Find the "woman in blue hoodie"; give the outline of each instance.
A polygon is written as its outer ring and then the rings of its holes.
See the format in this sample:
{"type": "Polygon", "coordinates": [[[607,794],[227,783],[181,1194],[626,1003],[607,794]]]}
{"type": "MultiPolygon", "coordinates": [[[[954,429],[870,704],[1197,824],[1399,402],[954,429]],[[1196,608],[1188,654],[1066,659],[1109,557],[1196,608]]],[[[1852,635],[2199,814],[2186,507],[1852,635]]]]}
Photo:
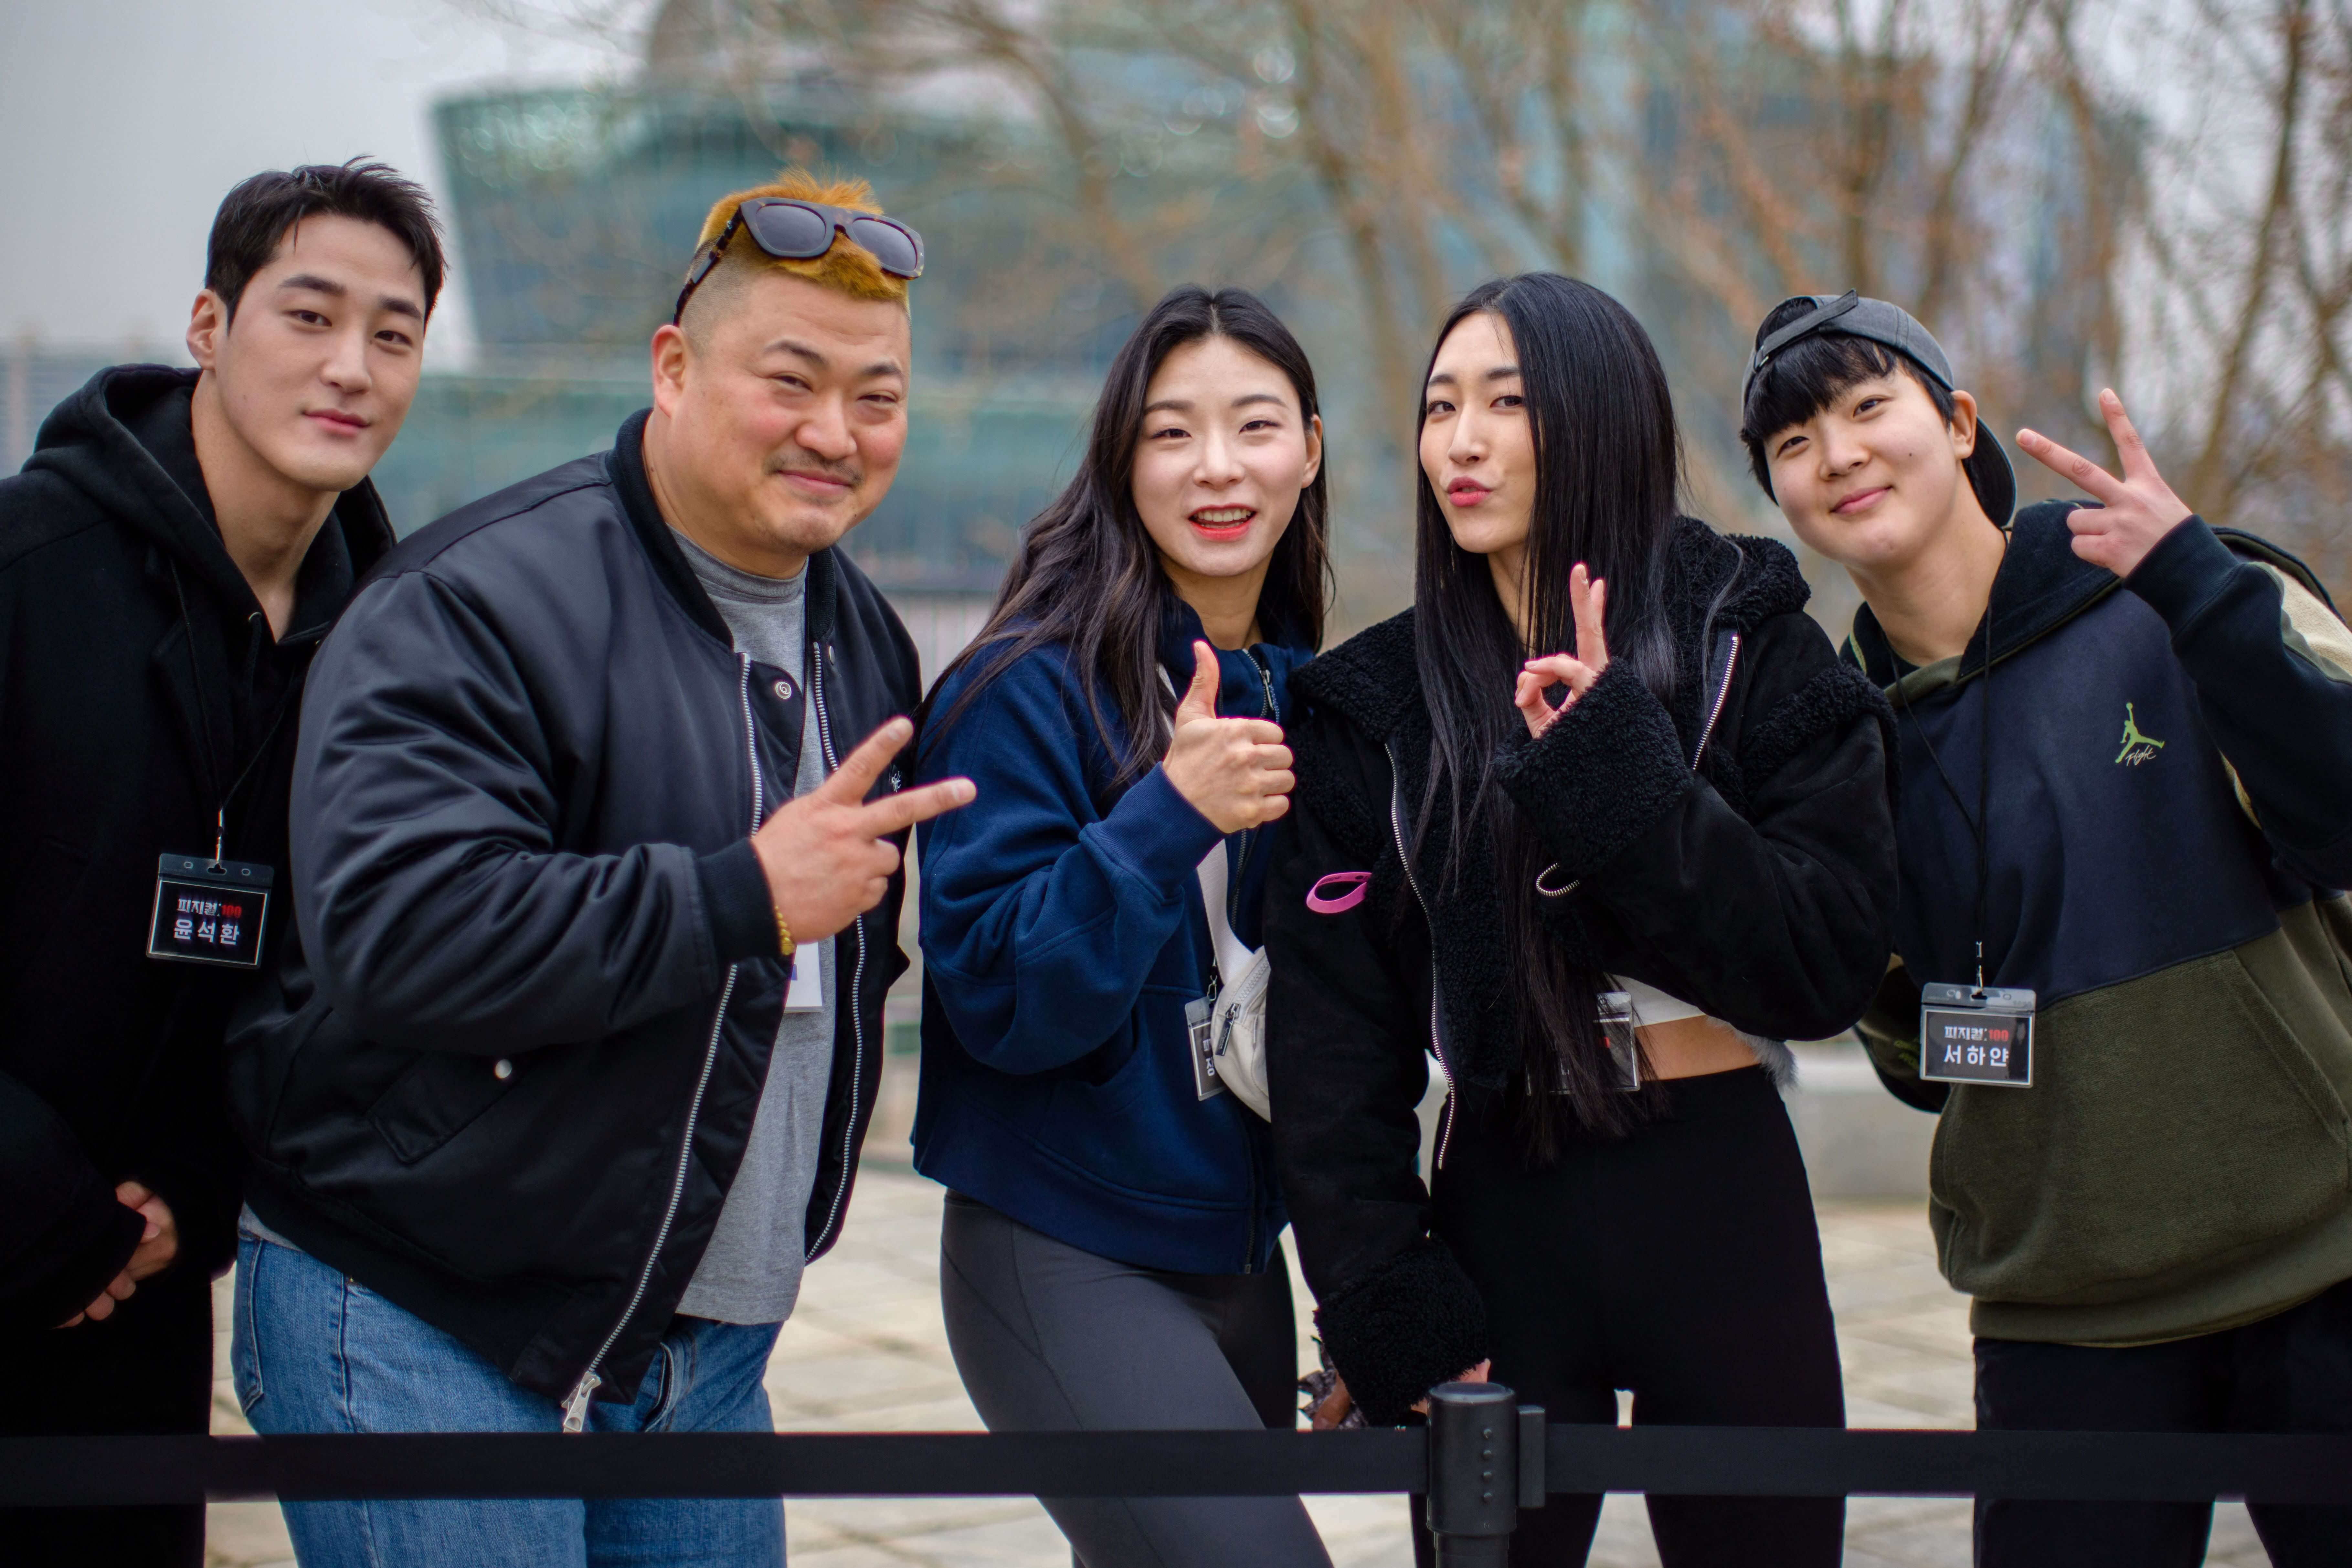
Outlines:
{"type": "MultiPolygon", "coordinates": [[[[942,1294],[950,1345],[969,1394],[992,1430],[1293,1426],[1296,1331],[1265,1122],[1193,1065],[1186,1008],[1215,992],[1218,950],[1255,949],[1271,837],[1293,784],[1283,732],[1287,678],[1320,644],[1328,580],[1321,430],[1312,372],[1294,336],[1251,294],[1183,288],[1155,306],[1111,364],[1080,473],[1027,530],[989,623],[927,700],[919,773],[973,778],[979,804],[921,830],[921,944],[926,962],[916,1166],[950,1188],[942,1240],[942,1294]],[[1213,939],[1203,880],[1222,889],[1227,935],[1213,939]]],[[[1085,1568],[1328,1563],[1297,1500],[1047,1499],[1085,1568]]]]}

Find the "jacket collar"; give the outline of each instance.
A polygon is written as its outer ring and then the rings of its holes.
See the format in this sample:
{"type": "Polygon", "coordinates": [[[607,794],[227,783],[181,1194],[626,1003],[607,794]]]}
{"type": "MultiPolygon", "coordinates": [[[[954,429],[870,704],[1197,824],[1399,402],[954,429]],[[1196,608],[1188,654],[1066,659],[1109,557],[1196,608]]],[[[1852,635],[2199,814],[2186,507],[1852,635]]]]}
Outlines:
{"type": "MultiPolygon", "coordinates": [[[[1750,632],[1772,616],[1801,610],[1811,592],[1790,551],[1777,542],[1759,537],[1721,535],[1696,519],[1679,518],[1669,542],[1664,586],[1679,668],[1685,672],[1674,708],[1677,727],[1696,733],[1714,640],[1723,631],[1750,632]]],[[[1332,708],[1382,741],[1395,737],[1409,717],[1424,709],[1416,654],[1414,610],[1408,610],[1360,634],[1297,671],[1295,689],[1309,701],[1332,708]]]]}
{"type": "MultiPolygon", "coordinates": [[[[1217,650],[1220,677],[1218,712],[1230,717],[1256,717],[1261,713],[1270,685],[1276,710],[1274,717],[1281,722],[1289,676],[1314,657],[1314,649],[1285,626],[1262,626],[1264,639],[1242,650],[1217,650]]],[[[1174,690],[1181,696],[1194,670],[1193,642],[1209,640],[1196,610],[1171,593],[1167,596],[1157,647],[1160,660],[1174,690]]]]}
{"type": "Polygon", "coordinates": [[[1988,609],[1961,655],[1924,667],[1907,667],[1897,658],[1867,604],[1856,612],[1849,645],[1868,678],[1891,696],[1914,700],[1977,678],[1987,668],[1986,628],[1989,619],[1993,635],[1990,662],[1997,663],[2043,638],[2122,586],[2115,574],[2074,555],[2065,517],[2086,502],[2060,500],[2037,503],[2019,511],[2009,531],[2009,542],[1992,585],[1988,609]]]}
{"type": "Polygon", "coordinates": [[[1408,716],[1421,706],[1422,684],[1416,660],[1415,610],[1408,609],[1369,628],[1297,670],[1293,680],[1293,692],[1311,702],[1340,713],[1371,735],[1385,741],[1395,735],[1408,716]]]}
{"type": "MultiPolygon", "coordinates": [[[[628,525],[654,565],[656,577],[695,623],[722,644],[732,647],[733,637],[679,548],[652,491],[643,453],[644,434],[652,411],[648,408],[632,415],[620,427],[607,462],[628,525]]],[[[834,547],[812,553],[805,567],[809,574],[804,606],[806,639],[813,647],[832,637],[837,618],[838,569],[834,547]]]]}

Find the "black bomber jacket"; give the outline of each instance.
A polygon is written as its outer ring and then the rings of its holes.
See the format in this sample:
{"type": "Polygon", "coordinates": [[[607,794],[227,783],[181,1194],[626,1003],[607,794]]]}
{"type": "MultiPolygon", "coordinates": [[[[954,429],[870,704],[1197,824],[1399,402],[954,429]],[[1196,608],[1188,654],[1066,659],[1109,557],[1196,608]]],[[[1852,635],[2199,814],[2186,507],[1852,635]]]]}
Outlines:
{"type": "MultiPolygon", "coordinates": [[[[878,591],[836,550],[810,558],[803,668],[781,671],[740,656],[659,513],[644,474],[641,413],[622,426],[614,450],[574,461],[466,508],[397,545],[363,585],[318,657],[301,716],[291,819],[294,922],[270,975],[243,1003],[230,1042],[230,1107],[252,1156],[247,1201],[270,1229],[462,1341],[523,1386],[566,1402],[568,1425],[592,1396],[630,1399],[710,1237],[758,1110],[788,980],[766,882],[748,835],[789,794],[804,723],[817,725],[827,766],[919,696],[917,654],[878,591]]],[[[838,1237],[880,1068],[883,996],[908,962],[896,942],[904,874],[838,941],[843,989],[806,1239],[812,1259],[838,1237]]]]}
{"type": "MultiPolygon", "coordinates": [[[[1748,1033],[1779,1040],[1833,1036],[1863,1013],[1886,969],[1895,901],[1895,858],[1887,761],[1893,717],[1879,691],[1843,663],[1802,607],[1810,593],[1789,550],[1766,539],[1732,540],[1683,519],[1671,543],[1667,587],[1679,668],[1704,673],[1664,704],[1621,662],[1539,738],[1514,737],[1496,757],[1496,777],[1549,850],[1547,927],[1582,966],[1643,980],[1748,1033]]],[[[1437,1055],[1457,1093],[1439,1134],[1438,1162],[1454,1121],[1492,1115],[1516,1062],[1513,963],[1506,950],[1491,843],[1471,840],[1477,866],[1448,866],[1444,796],[1410,866],[1403,852],[1428,779],[1432,724],[1417,672],[1412,611],[1363,632],[1293,678],[1297,789],[1288,855],[1276,867],[1266,915],[1272,1124],[1285,1195],[1326,1348],[1370,1420],[1394,1423],[1431,1387],[1486,1357],[1484,1310],[1475,1288],[1433,1230],[1430,1203],[1416,1164],[1426,1052],[1437,1055]]]]}

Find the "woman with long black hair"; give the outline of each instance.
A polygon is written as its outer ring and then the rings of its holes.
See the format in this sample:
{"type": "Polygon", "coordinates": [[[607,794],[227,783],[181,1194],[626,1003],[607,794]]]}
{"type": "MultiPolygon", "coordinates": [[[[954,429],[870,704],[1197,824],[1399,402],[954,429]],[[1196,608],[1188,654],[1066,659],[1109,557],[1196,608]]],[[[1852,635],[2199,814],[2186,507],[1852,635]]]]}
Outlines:
{"type": "MultiPolygon", "coordinates": [[[[1808,589],[1782,545],[1723,536],[1676,511],[1681,447],[1664,374],[1646,333],[1615,300],[1581,281],[1537,273],[1482,285],[1446,321],[1421,389],[1416,605],[1319,659],[1294,681],[1299,803],[1267,905],[1273,1131],[1304,1269],[1344,1393],[1373,1423],[1401,1422],[1433,1384],[1488,1372],[1561,1420],[1613,1424],[1621,1388],[1647,1425],[1842,1425],[1840,1370],[1805,1173],[1776,1085],[1790,1070],[1785,1039],[1832,1036],[1863,1012],[1885,968],[1895,887],[1882,702],[1802,611],[1808,589]],[[1425,1190],[1415,1167],[1427,1051],[1451,1081],[1425,1190]]],[[[1839,1561],[1840,1500],[1656,1497],[1649,1513],[1668,1567],[1839,1561]]],[[[1581,1563],[1601,1500],[1559,1497],[1519,1518],[1513,1563],[1581,1563]]]]}
{"type": "MultiPolygon", "coordinates": [[[[1326,497],[1315,381],[1304,352],[1276,316],[1247,292],[1183,288],[1160,300],[1113,361],[1078,476],[1028,529],[988,624],[927,699],[919,772],[973,778],[980,804],[947,830],[921,835],[922,1068],[915,1134],[917,1169],[950,1186],[940,1268],[949,1342],[969,1394],[992,1430],[1293,1426],[1296,1332],[1266,1126],[1196,1054],[1188,1018],[1253,963],[1275,825],[1288,807],[1287,680],[1319,644],[1326,604],[1326,497]]],[[[1085,1568],[1328,1564],[1318,1535],[1297,1499],[1045,1499],[1085,1568]]]]}

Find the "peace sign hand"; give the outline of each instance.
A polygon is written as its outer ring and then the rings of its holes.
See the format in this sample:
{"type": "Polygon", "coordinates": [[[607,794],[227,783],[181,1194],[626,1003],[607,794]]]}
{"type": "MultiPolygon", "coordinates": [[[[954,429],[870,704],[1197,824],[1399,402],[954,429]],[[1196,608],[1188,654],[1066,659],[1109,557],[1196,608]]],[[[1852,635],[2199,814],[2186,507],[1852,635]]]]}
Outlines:
{"type": "Polygon", "coordinates": [[[1575,656],[1557,654],[1528,660],[1515,681],[1514,705],[1521,711],[1531,736],[1539,737],[1593,686],[1609,665],[1604,629],[1606,580],[1592,579],[1581,562],[1572,568],[1570,587],[1577,639],[1575,656]],[[1565,684],[1570,690],[1558,708],[1551,707],[1543,693],[1554,684],[1565,684]]]}
{"type": "Polygon", "coordinates": [[[2074,535],[2073,549],[2078,556],[2124,577],[2129,576],[2159,542],[2192,512],[2162,479],[2113,389],[2103,389],[2098,403],[2122,460],[2124,477],[2118,480],[2095,463],[2028,428],[2017,433],[2021,449],[2103,503],[2100,509],[2076,509],[2069,513],[2066,521],[2074,535]]]}
{"type": "Polygon", "coordinates": [[[767,879],[772,902],[796,945],[836,933],[882,900],[902,858],[890,836],[972,801],[977,790],[971,781],[958,776],[866,801],[866,797],[913,736],[913,726],[904,716],[887,721],[839,763],[837,768],[818,788],[782,805],[751,837],[767,879]]]}

